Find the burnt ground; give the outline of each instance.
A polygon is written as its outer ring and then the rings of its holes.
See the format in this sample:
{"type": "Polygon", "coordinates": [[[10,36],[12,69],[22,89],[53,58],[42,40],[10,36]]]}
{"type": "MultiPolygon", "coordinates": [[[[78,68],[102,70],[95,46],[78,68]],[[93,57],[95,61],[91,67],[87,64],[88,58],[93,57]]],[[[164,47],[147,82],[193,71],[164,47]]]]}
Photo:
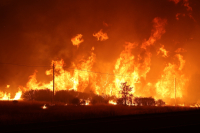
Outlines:
{"type": "Polygon", "coordinates": [[[128,115],[126,116],[119,116],[103,118],[96,118],[80,120],[57,121],[51,122],[40,122],[34,123],[20,124],[8,125],[0,126],[1,131],[0,132],[17,132],[24,133],[47,132],[57,132],[55,133],[62,132],[163,132],[183,132],[187,131],[192,132],[199,132],[200,128],[200,110],[198,109],[196,110],[186,111],[165,113],[153,114],[128,115]]]}

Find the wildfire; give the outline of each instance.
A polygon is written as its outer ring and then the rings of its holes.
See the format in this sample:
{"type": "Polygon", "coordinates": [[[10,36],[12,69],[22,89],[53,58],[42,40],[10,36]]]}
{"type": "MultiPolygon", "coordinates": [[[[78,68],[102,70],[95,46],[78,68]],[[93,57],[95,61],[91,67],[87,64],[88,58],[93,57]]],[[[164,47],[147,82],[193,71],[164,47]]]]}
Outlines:
{"type": "MultiPolygon", "coordinates": [[[[113,72],[111,77],[106,73],[101,73],[95,72],[94,68],[97,58],[95,53],[96,49],[92,46],[91,49],[85,56],[81,56],[74,60],[73,59],[67,68],[63,59],[57,60],[52,60],[51,64],[51,68],[45,72],[47,76],[54,76],[54,88],[55,92],[61,90],[72,90],[82,92],[88,92],[92,91],[96,94],[101,95],[117,96],[115,97],[119,98],[122,96],[119,94],[121,83],[126,81],[128,85],[133,88],[131,92],[134,96],[152,96],[157,99],[167,99],[182,98],[185,87],[188,80],[184,74],[183,71],[186,62],[182,53],[187,52],[183,48],[179,48],[169,54],[169,51],[166,50],[164,45],[159,45],[159,49],[155,53],[151,52],[150,47],[158,47],[156,43],[166,31],[165,32],[165,27],[168,21],[157,17],[152,20],[153,26],[150,36],[147,40],[144,40],[141,44],[129,42],[125,42],[124,47],[113,65],[113,72]],[[166,59],[173,58],[173,60],[166,62],[158,76],[157,80],[152,81],[148,79],[148,74],[151,70],[152,56],[160,57],[166,59]],[[174,54],[172,58],[171,54],[174,54]],[[153,89],[153,93],[151,92],[153,89]]],[[[37,70],[29,77],[29,80],[26,85],[25,90],[35,90],[48,89],[53,90],[53,79],[46,83],[44,83],[37,81],[37,70]]],[[[108,39],[107,33],[103,33],[101,29],[100,31],[92,35],[99,41],[103,41],[108,39]]],[[[82,38],[82,34],[78,34],[78,35],[71,39],[73,45],[79,47],[80,43],[84,41],[82,38]]],[[[0,92],[1,99],[6,99],[10,98],[10,94],[0,92]]],[[[16,93],[14,100],[21,99],[22,91],[16,93]]],[[[117,103],[110,99],[109,104],[115,104],[117,103]]],[[[89,105],[89,101],[85,100],[85,105],[89,105]]],[[[44,105],[42,109],[46,109],[46,105],[44,105]]]]}

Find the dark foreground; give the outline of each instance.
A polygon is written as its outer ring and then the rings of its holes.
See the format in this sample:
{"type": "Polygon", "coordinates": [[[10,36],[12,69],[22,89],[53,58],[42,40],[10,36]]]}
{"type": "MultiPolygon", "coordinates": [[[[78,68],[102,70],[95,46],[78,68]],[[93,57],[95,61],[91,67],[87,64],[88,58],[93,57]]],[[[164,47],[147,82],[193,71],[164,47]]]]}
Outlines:
{"type": "Polygon", "coordinates": [[[103,118],[94,118],[82,120],[54,121],[56,122],[43,122],[24,124],[5,125],[1,127],[0,126],[1,131],[0,132],[19,132],[23,133],[54,132],[58,133],[61,132],[116,132],[169,132],[183,132],[187,131],[192,132],[198,132],[200,127],[200,110],[193,110],[189,111],[173,112],[168,113],[152,114],[129,115],[127,116],[119,116],[103,118]]]}

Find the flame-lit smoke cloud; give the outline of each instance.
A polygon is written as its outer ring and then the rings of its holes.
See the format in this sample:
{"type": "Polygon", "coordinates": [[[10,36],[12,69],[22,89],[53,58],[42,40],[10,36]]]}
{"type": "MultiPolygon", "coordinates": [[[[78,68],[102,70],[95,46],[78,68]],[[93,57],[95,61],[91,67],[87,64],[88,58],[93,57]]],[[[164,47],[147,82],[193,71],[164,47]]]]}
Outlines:
{"type": "Polygon", "coordinates": [[[104,41],[108,39],[107,33],[103,33],[102,29],[98,32],[93,34],[94,37],[96,37],[98,41],[104,41]]]}
{"type": "Polygon", "coordinates": [[[170,0],[168,1],[172,1],[176,4],[177,4],[182,0],[170,0]]]}
{"type": "Polygon", "coordinates": [[[187,9],[187,11],[192,11],[192,8],[189,4],[189,0],[183,0],[184,4],[184,5],[187,9]]]}
{"type": "Polygon", "coordinates": [[[179,48],[174,52],[179,53],[183,53],[188,51],[182,48],[179,48]]]}

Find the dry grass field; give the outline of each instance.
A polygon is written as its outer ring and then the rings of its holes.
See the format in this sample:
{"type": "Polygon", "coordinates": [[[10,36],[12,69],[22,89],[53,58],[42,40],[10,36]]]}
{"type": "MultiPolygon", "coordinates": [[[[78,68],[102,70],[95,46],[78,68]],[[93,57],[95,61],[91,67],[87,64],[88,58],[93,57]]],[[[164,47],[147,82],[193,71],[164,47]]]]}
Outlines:
{"type": "Polygon", "coordinates": [[[101,104],[84,106],[80,105],[81,106],[66,105],[61,103],[57,103],[53,106],[50,105],[50,103],[44,102],[31,102],[19,101],[18,103],[14,103],[11,101],[0,101],[0,124],[3,125],[13,124],[26,123],[38,122],[53,121],[71,120],[82,119],[96,118],[109,117],[115,116],[130,115],[139,114],[156,113],[160,113],[169,112],[180,111],[193,110],[196,108],[184,107],[176,107],[170,106],[158,107],[154,106],[150,107],[140,106],[141,107],[127,106],[123,106],[113,105],[101,104]],[[46,110],[41,107],[45,104],[46,104],[46,110]]]}

